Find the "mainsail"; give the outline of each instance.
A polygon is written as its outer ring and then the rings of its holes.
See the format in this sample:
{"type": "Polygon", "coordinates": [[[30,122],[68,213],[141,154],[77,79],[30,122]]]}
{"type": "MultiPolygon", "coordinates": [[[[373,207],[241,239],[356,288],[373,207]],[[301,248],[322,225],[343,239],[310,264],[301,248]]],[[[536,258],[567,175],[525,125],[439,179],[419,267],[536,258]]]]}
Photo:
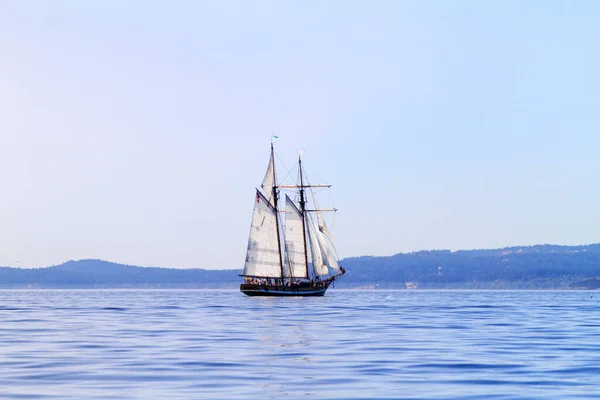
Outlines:
{"type": "Polygon", "coordinates": [[[306,257],[305,253],[302,215],[290,198],[286,194],[286,201],[285,240],[286,267],[284,270],[285,277],[306,278],[306,257]]]}
{"type": "Polygon", "coordinates": [[[257,189],[255,200],[254,209],[247,250],[246,260],[243,274],[247,276],[270,277],[281,277],[280,253],[277,234],[276,210],[265,197],[257,189]]]}

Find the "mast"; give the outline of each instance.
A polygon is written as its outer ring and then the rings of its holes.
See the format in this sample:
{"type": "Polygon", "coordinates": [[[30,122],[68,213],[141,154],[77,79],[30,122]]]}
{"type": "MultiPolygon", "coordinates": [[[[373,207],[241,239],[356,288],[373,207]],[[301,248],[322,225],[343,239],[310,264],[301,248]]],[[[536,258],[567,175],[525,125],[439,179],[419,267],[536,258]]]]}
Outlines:
{"type": "Polygon", "coordinates": [[[302,220],[303,235],[304,247],[305,263],[306,267],[306,274],[307,278],[310,278],[308,263],[307,245],[306,236],[305,212],[305,205],[306,201],[305,200],[302,169],[301,157],[299,155],[299,163],[300,185],[299,191],[300,193],[300,208],[302,220]]]}
{"type": "Polygon", "coordinates": [[[279,219],[279,212],[277,212],[278,208],[277,203],[278,198],[277,197],[277,183],[276,178],[274,156],[274,151],[273,144],[271,141],[271,160],[273,167],[273,183],[272,192],[274,204],[275,211],[276,226],[278,246],[279,259],[279,263],[282,280],[284,278],[283,267],[283,263],[281,251],[281,244],[280,233],[279,224],[280,226],[279,219]]]}

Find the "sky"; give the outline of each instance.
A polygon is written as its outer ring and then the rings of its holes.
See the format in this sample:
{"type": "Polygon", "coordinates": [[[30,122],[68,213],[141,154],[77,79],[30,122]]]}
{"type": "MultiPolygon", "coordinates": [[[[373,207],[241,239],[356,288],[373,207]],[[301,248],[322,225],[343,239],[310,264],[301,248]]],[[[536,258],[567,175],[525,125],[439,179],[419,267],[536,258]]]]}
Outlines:
{"type": "Polygon", "coordinates": [[[0,266],[43,267],[74,259],[95,258],[134,265],[182,268],[243,269],[255,188],[260,185],[268,160],[271,133],[275,133],[277,155],[291,169],[301,148],[311,182],[333,184],[327,196],[338,211],[332,228],[339,256],[384,255],[430,249],[475,249],[548,243],[566,245],[600,243],[600,1],[456,1],[152,1],[0,0],[0,266]]]}

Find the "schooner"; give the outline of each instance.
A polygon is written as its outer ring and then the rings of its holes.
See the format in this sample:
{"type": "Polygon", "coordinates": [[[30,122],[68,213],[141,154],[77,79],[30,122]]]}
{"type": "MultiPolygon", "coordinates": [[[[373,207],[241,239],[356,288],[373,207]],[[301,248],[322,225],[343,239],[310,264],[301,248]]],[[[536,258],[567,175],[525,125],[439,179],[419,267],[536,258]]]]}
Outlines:
{"type": "Polygon", "coordinates": [[[245,279],[240,288],[241,292],[250,296],[322,296],[332,282],[347,271],[338,263],[331,236],[322,213],[328,211],[337,211],[319,209],[312,189],[322,187],[330,187],[330,185],[309,185],[303,170],[301,157],[298,158],[298,181],[296,185],[279,185],[277,181],[273,144],[271,142],[271,152],[268,167],[260,189],[256,189],[255,201],[244,269],[241,275],[245,279]],[[285,193],[285,199],[280,199],[280,189],[290,189],[295,192],[291,197],[285,193]]]}

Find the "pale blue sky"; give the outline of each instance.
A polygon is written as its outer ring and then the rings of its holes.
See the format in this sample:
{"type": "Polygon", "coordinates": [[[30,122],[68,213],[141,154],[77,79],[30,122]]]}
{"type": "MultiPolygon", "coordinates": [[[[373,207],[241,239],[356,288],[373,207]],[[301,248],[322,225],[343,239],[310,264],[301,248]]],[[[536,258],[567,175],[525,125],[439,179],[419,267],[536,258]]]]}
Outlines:
{"type": "Polygon", "coordinates": [[[600,241],[600,1],[237,1],[45,1],[3,0],[0,9],[0,265],[39,267],[79,258],[100,258],[129,264],[189,268],[243,268],[254,188],[260,184],[268,157],[270,132],[276,132],[279,155],[291,166],[299,148],[314,179],[332,183],[336,215],[334,232],[340,256],[383,255],[426,249],[472,249],[543,243],[582,244],[600,241]]]}

